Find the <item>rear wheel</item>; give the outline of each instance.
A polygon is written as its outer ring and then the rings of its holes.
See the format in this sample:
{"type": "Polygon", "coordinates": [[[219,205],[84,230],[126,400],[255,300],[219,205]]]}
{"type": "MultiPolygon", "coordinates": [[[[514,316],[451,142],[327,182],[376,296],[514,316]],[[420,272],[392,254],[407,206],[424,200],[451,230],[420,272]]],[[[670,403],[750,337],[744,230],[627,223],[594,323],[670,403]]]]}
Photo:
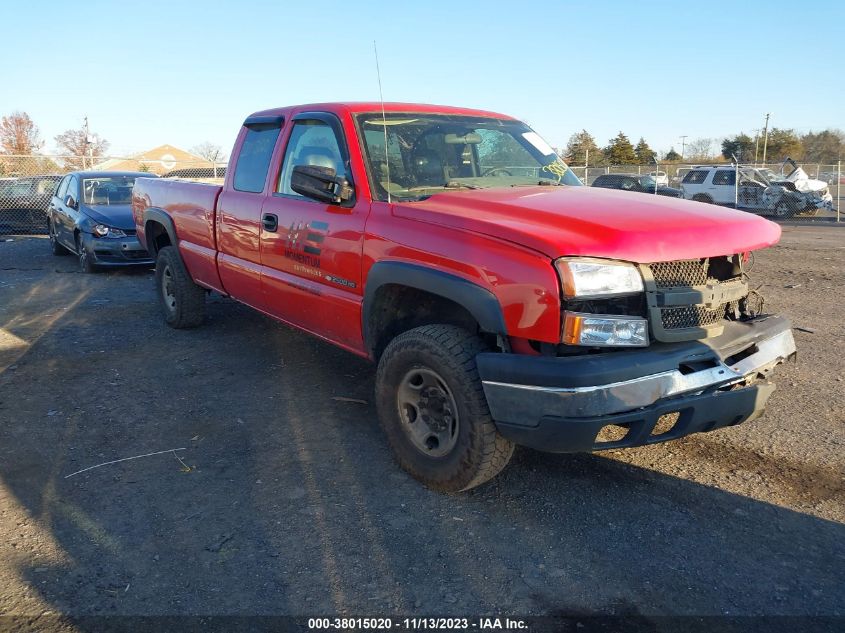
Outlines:
{"type": "Polygon", "coordinates": [[[155,272],[159,301],[163,311],[167,324],[176,329],[197,327],[202,323],[205,313],[205,290],[193,282],[185,267],[175,246],[168,246],[161,249],[158,253],[155,272]]]}
{"type": "Polygon", "coordinates": [[[48,230],[50,246],[52,254],[56,256],[61,256],[68,255],[69,253],[68,249],[62,245],[60,243],[52,220],[48,220],[48,230]]]}
{"type": "Polygon", "coordinates": [[[712,204],[713,202],[712,198],[711,198],[705,194],[697,194],[692,197],[692,201],[696,201],[705,203],[712,204]]]}
{"type": "Polygon", "coordinates": [[[376,399],[380,422],[400,466],[425,485],[442,492],[457,492],[478,486],[498,474],[508,464],[515,446],[499,434],[490,415],[475,360],[477,354],[488,349],[479,337],[459,327],[448,325],[429,325],[416,328],[398,336],[388,345],[379,362],[376,380],[376,399]]]}

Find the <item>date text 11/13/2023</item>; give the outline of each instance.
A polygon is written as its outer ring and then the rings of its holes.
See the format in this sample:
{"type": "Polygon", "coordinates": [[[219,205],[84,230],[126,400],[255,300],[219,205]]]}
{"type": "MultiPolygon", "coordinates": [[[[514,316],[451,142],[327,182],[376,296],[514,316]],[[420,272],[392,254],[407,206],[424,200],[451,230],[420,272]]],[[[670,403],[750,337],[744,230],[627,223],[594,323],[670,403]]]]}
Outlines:
{"type": "Polygon", "coordinates": [[[309,618],[307,624],[308,630],[399,630],[403,631],[432,630],[436,631],[447,630],[527,630],[529,625],[522,619],[491,617],[482,617],[475,619],[460,617],[416,617],[397,619],[376,617],[372,618],[348,618],[309,618]]]}

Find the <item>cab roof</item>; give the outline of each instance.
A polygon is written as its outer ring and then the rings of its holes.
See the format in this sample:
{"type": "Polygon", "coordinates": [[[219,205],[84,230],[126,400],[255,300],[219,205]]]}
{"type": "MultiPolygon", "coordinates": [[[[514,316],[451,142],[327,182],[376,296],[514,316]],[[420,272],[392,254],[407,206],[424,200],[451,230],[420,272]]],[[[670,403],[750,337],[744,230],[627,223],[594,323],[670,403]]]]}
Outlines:
{"type": "Polygon", "coordinates": [[[289,117],[301,112],[319,111],[337,114],[381,113],[383,107],[385,112],[396,113],[405,113],[444,114],[483,117],[514,120],[511,116],[489,111],[467,108],[429,104],[397,102],[327,102],[287,106],[259,111],[250,115],[248,119],[271,117],[289,117]]]}

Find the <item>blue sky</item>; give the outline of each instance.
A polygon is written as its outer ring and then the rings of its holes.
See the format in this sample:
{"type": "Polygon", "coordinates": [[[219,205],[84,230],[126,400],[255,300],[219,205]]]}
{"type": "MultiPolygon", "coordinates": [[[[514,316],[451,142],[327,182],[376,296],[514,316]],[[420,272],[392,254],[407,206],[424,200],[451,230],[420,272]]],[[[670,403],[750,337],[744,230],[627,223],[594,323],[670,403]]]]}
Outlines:
{"type": "Polygon", "coordinates": [[[89,117],[91,129],[111,141],[110,153],[122,155],[168,143],[187,149],[206,140],[221,145],[227,153],[243,117],[252,111],[280,105],[335,100],[378,100],[372,40],[378,41],[385,100],[463,105],[505,112],[525,120],[554,146],[564,146],[572,133],[586,128],[602,146],[621,129],[635,142],[642,135],[657,150],[680,149],[679,137],[717,137],[761,127],[765,112],[772,112],[771,125],[804,131],[845,126],[844,51],[845,3],[838,1],[652,1],[440,2],[354,2],[186,1],[122,3],[93,0],[82,3],[13,0],[3,4],[3,54],[0,58],[0,115],[23,109],[35,120],[50,151],[54,136],[89,117]]]}

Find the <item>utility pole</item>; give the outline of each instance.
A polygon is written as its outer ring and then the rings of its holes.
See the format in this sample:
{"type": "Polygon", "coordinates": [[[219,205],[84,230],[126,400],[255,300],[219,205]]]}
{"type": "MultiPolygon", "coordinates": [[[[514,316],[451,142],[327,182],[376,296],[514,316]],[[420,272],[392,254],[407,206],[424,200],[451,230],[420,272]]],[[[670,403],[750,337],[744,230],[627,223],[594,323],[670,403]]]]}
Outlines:
{"type": "Polygon", "coordinates": [[[586,186],[588,182],[588,175],[589,153],[589,148],[588,146],[585,150],[585,162],[584,181],[583,181],[586,186]]]}
{"type": "Polygon", "coordinates": [[[768,126],[769,120],[771,113],[766,113],[765,117],[764,136],[763,159],[763,164],[766,164],[767,148],[768,126]]]}
{"type": "Polygon", "coordinates": [[[682,145],[681,158],[682,162],[684,158],[685,148],[685,139],[689,136],[685,135],[680,136],[680,137],[682,145]]]}
{"type": "Polygon", "coordinates": [[[86,168],[85,157],[87,153],[89,140],[89,129],[88,118],[89,117],[85,116],[83,129],[84,133],[83,145],[82,160],[82,167],[84,171],[86,168]]]}

